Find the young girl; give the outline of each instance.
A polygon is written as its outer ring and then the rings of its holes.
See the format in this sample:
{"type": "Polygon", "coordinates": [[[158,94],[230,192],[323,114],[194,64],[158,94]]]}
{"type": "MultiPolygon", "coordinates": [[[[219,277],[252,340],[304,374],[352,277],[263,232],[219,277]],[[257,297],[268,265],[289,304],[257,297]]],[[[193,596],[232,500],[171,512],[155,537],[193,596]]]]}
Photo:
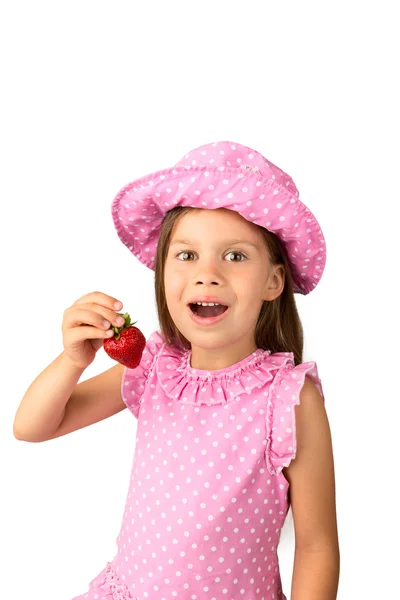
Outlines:
{"type": "Polygon", "coordinates": [[[309,294],[321,280],[326,258],[324,237],[314,216],[301,201],[292,178],[253,149],[227,141],[203,145],[187,154],[178,164],[125,185],[113,201],[112,215],[119,238],[140,261],[155,271],[155,292],[160,328],[149,336],[139,366],[131,370],[119,364],[101,374],[77,385],[79,378],[118,321],[117,299],[96,291],[84,296],[64,312],[63,327],[64,352],[34,381],[22,400],[14,422],[15,436],[30,441],[49,440],[102,420],[127,407],[137,419],[137,440],[130,484],[115,556],[90,583],[88,592],[72,600],[239,600],[284,600],[277,553],[281,530],[291,504],[295,531],[295,554],[291,600],[335,600],[339,574],[339,549],[336,518],[333,452],[322,387],[315,362],[302,362],[303,333],[293,293],[309,294]]]}

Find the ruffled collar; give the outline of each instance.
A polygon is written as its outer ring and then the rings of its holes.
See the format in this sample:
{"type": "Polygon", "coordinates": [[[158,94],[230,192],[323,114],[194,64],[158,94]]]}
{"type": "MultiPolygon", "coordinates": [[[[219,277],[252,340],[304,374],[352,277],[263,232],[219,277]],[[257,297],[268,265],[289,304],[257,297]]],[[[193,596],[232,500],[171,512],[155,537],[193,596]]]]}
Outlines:
{"type": "Polygon", "coordinates": [[[173,346],[169,346],[164,343],[160,351],[156,365],[156,372],[160,385],[169,397],[179,403],[199,405],[212,405],[226,403],[244,393],[249,393],[256,387],[260,388],[274,378],[274,372],[287,363],[294,364],[294,355],[290,352],[281,352],[272,354],[269,350],[258,349],[243,359],[226,368],[211,371],[192,368],[190,363],[192,354],[191,350],[182,351],[173,346]]]}

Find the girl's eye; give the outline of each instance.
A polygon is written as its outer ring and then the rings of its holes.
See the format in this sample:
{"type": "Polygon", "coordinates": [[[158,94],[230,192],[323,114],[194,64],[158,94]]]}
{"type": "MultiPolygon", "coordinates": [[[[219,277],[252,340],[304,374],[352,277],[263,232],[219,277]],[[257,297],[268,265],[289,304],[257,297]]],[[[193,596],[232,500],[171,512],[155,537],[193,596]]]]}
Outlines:
{"type": "Polygon", "coordinates": [[[194,254],[191,252],[186,251],[182,251],[180,252],[176,255],[177,257],[182,254],[194,254]]]}
{"type": "MultiPolygon", "coordinates": [[[[241,255],[245,260],[246,256],[241,252],[237,251],[231,251],[227,254],[232,254],[241,255]]],[[[231,262],[244,262],[241,260],[237,261],[228,261],[231,262]]]]}
{"type": "MultiPolygon", "coordinates": [[[[231,251],[226,255],[232,254],[241,255],[244,259],[248,258],[241,252],[237,251],[231,251]]],[[[187,255],[191,254],[193,255],[194,253],[190,251],[181,251],[176,255],[177,257],[182,254],[186,254],[187,255]]],[[[243,262],[243,260],[238,260],[240,261],[235,260],[231,260],[228,262],[243,262]]],[[[185,262],[188,262],[184,260],[182,260],[185,262]]]]}

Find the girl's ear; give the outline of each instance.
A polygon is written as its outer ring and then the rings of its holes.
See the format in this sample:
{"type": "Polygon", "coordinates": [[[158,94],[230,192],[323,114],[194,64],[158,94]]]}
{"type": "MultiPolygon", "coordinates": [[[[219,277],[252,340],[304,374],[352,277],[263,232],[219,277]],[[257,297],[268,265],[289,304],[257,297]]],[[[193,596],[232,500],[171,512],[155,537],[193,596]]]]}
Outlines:
{"type": "Polygon", "coordinates": [[[276,265],[272,266],[272,270],[266,283],[264,293],[263,300],[273,300],[278,297],[282,292],[284,288],[285,282],[285,271],[283,265],[276,265]]]}

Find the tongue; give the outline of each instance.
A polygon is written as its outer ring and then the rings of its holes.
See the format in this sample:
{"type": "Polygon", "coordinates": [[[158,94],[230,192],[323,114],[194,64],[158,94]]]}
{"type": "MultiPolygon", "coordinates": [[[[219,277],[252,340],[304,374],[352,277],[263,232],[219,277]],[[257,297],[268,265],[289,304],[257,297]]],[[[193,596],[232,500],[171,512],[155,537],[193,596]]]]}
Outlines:
{"type": "Polygon", "coordinates": [[[197,315],[204,318],[209,317],[214,317],[219,315],[226,311],[226,307],[221,305],[217,306],[208,306],[196,305],[196,309],[195,310],[197,315]]]}

